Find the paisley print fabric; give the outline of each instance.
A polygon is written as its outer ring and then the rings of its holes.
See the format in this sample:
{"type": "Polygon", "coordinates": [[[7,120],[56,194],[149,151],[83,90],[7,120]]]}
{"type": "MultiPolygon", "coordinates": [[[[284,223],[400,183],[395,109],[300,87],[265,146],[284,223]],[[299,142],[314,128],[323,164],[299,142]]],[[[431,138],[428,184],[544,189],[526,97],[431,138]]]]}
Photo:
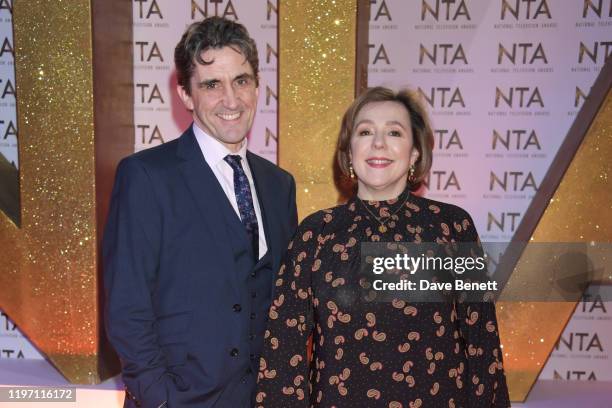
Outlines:
{"type": "Polygon", "coordinates": [[[258,377],[256,407],[266,408],[313,407],[457,408],[464,407],[506,407],[510,405],[502,361],[494,304],[483,302],[410,303],[397,299],[390,302],[367,302],[361,298],[356,275],[360,260],[360,243],[370,241],[393,242],[479,242],[471,217],[461,208],[415,196],[406,191],[396,199],[378,202],[363,202],[353,198],[347,204],[314,213],[301,223],[276,278],[275,289],[258,377]],[[388,218],[384,234],[378,231],[379,222],[365,209],[364,204],[383,221],[388,218]],[[307,352],[308,340],[311,335],[313,348],[310,360],[307,352]]]}

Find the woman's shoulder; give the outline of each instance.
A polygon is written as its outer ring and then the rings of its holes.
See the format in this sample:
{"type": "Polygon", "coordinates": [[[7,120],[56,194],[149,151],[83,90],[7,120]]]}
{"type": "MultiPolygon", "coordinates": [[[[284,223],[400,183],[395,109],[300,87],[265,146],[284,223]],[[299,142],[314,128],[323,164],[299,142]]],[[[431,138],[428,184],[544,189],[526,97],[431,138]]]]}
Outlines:
{"type": "Polygon", "coordinates": [[[420,196],[413,195],[413,203],[417,205],[421,211],[425,211],[438,216],[441,218],[455,219],[460,218],[466,218],[471,220],[470,214],[466,210],[459,206],[449,203],[438,201],[420,196]]]}
{"type": "Polygon", "coordinates": [[[320,233],[331,228],[338,223],[342,223],[348,213],[348,204],[343,204],[332,207],[319,210],[305,217],[299,224],[298,231],[302,232],[311,231],[314,233],[320,233]]]}
{"type": "Polygon", "coordinates": [[[429,224],[440,225],[443,229],[447,227],[455,231],[462,236],[468,231],[470,236],[475,232],[475,227],[474,222],[469,212],[459,206],[449,203],[442,202],[419,196],[413,195],[413,199],[409,205],[409,208],[412,204],[416,216],[420,216],[429,221],[429,224]]]}

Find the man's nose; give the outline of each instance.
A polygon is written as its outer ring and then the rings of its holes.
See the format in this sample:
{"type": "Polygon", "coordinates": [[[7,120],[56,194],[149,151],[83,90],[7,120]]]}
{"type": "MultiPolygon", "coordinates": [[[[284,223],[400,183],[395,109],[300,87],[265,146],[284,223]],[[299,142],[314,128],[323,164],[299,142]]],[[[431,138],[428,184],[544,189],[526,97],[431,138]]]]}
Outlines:
{"type": "Polygon", "coordinates": [[[233,109],[237,107],[238,105],[238,100],[236,92],[232,85],[227,87],[225,87],[224,98],[224,106],[228,108],[233,109]]]}

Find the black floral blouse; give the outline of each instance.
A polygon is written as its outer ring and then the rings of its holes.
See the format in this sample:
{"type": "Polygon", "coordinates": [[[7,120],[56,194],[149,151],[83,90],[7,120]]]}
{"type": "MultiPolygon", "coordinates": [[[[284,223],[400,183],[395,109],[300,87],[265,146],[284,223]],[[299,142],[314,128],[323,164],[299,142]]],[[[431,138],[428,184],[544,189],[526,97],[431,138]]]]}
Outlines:
{"type": "Polygon", "coordinates": [[[502,360],[494,304],[489,302],[408,303],[398,299],[388,302],[366,302],[361,298],[357,275],[360,259],[360,243],[372,241],[435,242],[478,242],[478,236],[470,216],[461,208],[415,196],[407,190],[394,200],[376,202],[353,199],[346,204],[312,214],[301,223],[276,278],[274,299],[270,310],[256,393],[256,407],[338,407],[432,408],[475,407],[510,407],[502,360]],[[388,227],[384,233],[378,232],[379,222],[366,210],[365,205],[388,227]],[[312,357],[307,354],[308,338],[312,335],[312,357]]]}

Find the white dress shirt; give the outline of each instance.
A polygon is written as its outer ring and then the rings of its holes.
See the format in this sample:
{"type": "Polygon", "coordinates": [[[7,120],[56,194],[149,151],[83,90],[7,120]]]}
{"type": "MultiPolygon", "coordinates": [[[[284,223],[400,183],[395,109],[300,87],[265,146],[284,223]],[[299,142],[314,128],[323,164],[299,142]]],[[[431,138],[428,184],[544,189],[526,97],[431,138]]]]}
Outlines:
{"type": "Polygon", "coordinates": [[[253,200],[254,209],[256,214],[258,225],[259,249],[258,257],[261,258],[267,252],[267,248],[261,210],[259,203],[252,173],[246,156],[247,148],[247,141],[245,137],[238,152],[232,152],[219,141],[206,133],[194,123],[193,126],[193,131],[205,159],[207,163],[210,167],[237,215],[240,220],[240,215],[235,193],[233,168],[223,159],[229,154],[241,156],[242,166],[248,179],[253,200]]]}

